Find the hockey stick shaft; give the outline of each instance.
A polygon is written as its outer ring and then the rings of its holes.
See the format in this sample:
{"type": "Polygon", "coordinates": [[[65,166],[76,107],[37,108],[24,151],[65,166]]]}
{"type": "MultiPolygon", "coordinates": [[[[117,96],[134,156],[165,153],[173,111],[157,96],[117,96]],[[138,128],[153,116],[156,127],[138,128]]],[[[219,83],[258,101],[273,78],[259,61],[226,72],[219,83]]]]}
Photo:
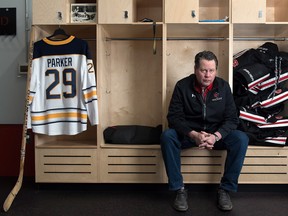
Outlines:
{"type": "Polygon", "coordinates": [[[6,199],[3,205],[3,208],[5,212],[7,212],[12,204],[15,198],[22,186],[24,172],[25,156],[27,140],[27,127],[28,117],[29,97],[29,91],[31,72],[33,50],[33,46],[34,36],[33,29],[31,29],[30,39],[29,48],[29,52],[28,57],[29,55],[28,64],[27,78],[26,87],[26,98],[25,105],[24,120],[22,132],[22,138],[21,149],[19,173],[18,179],[14,187],[9,194],[6,199]]]}

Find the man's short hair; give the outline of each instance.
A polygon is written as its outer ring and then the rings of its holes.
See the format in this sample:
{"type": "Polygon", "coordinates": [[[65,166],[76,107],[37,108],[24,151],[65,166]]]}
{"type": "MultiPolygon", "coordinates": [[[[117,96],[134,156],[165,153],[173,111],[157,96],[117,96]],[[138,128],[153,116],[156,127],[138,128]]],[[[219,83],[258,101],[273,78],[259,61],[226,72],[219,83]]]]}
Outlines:
{"type": "Polygon", "coordinates": [[[216,56],[213,52],[209,51],[201,51],[203,52],[199,52],[197,55],[196,53],[195,60],[195,68],[199,68],[200,66],[200,61],[201,59],[210,60],[208,61],[214,60],[216,65],[216,70],[218,67],[218,60],[216,56]]]}

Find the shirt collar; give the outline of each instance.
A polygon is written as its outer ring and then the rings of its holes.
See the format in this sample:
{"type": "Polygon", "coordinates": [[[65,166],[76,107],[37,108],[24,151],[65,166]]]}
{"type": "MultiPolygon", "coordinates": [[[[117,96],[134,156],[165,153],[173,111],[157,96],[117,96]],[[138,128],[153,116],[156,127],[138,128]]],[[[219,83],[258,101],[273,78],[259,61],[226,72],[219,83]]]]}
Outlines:
{"type": "MultiPolygon", "coordinates": [[[[202,93],[202,88],[196,79],[195,85],[195,89],[198,93],[202,93]]],[[[205,88],[205,94],[207,94],[207,92],[212,90],[213,86],[213,81],[209,86],[205,88]]]]}

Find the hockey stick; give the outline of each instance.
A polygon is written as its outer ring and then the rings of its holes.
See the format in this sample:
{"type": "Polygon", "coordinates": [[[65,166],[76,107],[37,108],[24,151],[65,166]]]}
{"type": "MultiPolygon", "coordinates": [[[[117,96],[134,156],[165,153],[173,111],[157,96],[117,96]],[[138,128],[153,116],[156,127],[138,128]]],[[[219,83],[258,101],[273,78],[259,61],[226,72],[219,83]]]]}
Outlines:
{"type": "Polygon", "coordinates": [[[29,44],[28,63],[27,79],[26,86],[26,96],[25,107],[24,120],[22,134],[21,152],[20,157],[20,169],[18,179],[14,187],[11,191],[9,195],[7,197],[3,205],[3,208],[6,213],[9,209],[16,196],[21,188],[23,180],[24,169],[25,155],[27,139],[27,125],[28,117],[29,97],[29,87],[30,83],[31,71],[33,52],[33,44],[34,38],[33,29],[31,29],[30,40],[29,44]]]}

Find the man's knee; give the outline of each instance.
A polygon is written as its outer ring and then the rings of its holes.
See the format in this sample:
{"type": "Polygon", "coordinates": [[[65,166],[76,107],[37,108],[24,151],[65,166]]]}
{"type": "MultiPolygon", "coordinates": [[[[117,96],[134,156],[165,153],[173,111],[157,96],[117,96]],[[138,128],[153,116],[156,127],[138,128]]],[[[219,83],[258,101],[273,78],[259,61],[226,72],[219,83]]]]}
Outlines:
{"type": "Polygon", "coordinates": [[[166,141],[174,138],[175,136],[175,130],[171,129],[167,129],[163,131],[160,138],[161,143],[166,142],[166,141]]]}
{"type": "Polygon", "coordinates": [[[247,149],[249,141],[249,138],[245,132],[238,130],[236,130],[232,132],[234,137],[235,137],[235,141],[234,145],[238,145],[238,148],[245,149],[247,149]]]}
{"type": "Polygon", "coordinates": [[[245,132],[238,130],[235,131],[237,132],[240,142],[244,143],[248,145],[249,141],[249,138],[245,132]]]}
{"type": "Polygon", "coordinates": [[[172,145],[172,146],[179,142],[177,132],[173,129],[167,129],[163,131],[161,135],[160,140],[161,148],[167,148],[167,146],[172,145]]]}

